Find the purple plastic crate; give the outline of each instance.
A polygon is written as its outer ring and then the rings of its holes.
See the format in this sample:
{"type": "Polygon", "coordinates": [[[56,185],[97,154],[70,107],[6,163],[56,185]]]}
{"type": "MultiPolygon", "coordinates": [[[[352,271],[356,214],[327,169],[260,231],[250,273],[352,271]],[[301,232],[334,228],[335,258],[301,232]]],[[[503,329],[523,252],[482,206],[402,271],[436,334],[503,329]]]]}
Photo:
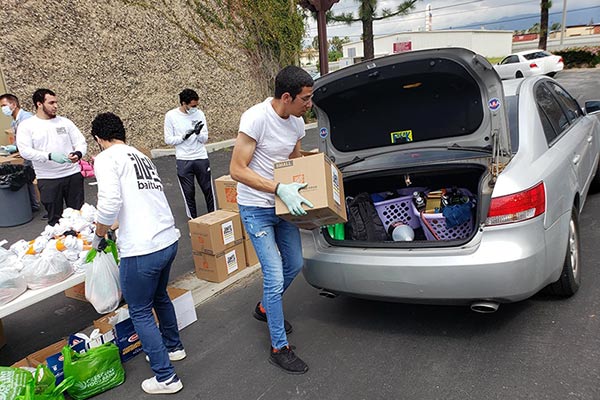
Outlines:
{"type": "MultiPolygon", "coordinates": [[[[463,239],[469,236],[473,230],[473,216],[471,215],[470,219],[464,223],[450,228],[446,228],[446,220],[442,213],[426,213],[420,214],[414,205],[411,204],[412,209],[422,228],[427,239],[428,240],[441,240],[452,240],[463,239]]],[[[466,189],[460,188],[460,192],[469,196],[472,196],[471,192],[466,189]]]]}
{"type": "Polygon", "coordinates": [[[374,203],[375,208],[387,232],[389,225],[398,221],[410,226],[413,229],[420,227],[419,217],[414,214],[412,203],[412,193],[411,195],[398,197],[392,199],[374,203]]]}

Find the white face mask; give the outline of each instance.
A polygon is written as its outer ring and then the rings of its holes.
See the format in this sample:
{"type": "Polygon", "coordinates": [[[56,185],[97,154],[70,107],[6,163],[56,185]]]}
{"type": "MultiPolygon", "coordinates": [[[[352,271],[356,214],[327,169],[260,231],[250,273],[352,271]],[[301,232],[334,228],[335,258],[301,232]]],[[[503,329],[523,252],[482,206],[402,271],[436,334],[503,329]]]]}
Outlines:
{"type": "Polygon", "coordinates": [[[197,112],[197,107],[192,107],[188,109],[187,112],[189,114],[195,114],[193,113],[197,112]]]}
{"type": "Polygon", "coordinates": [[[8,105],[6,105],[1,107],[2,111],[3,114],[7,116],[11,116],[12,115],[12,111],[8,105]]]}

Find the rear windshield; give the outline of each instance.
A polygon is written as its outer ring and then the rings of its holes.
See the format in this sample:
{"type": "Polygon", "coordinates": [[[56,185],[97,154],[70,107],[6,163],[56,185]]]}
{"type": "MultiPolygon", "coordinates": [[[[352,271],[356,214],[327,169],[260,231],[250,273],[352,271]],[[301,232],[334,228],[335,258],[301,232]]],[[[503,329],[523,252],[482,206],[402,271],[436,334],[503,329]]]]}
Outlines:
{"type": "Polygon", "coordinates": [[[546,57],[551,56],[551,54],[545,51],[540,51],[536,52],[523,55],[524,58],[528,60],[531,60],[546,57]]]}
{"type": "Polygon", "coordinates": [[[316,106],[327,114],[330,124],[330,135],[332,143],[338,151],[347,152],[372,148],[401,145],[408,142],[420,142],[472,134],[482,123],[484,114],[479,86],[469,73],[457,63],[445,60],[433,68],[426,62],[421,61],[388,66],[370,74],[358,74],[342,78],[316,91],[313,100],[316,106]]]}

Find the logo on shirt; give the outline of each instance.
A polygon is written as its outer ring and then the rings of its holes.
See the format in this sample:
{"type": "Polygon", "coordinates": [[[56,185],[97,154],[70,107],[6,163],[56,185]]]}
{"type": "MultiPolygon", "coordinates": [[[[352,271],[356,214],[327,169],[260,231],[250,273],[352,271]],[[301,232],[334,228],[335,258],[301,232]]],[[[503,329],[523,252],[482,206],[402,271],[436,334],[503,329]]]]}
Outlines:
{"type": "Polygon", "coordinates": [[[148,189],[151,190],[155,189],[163,191],[163,186],[159,177],[155,166],[147,157],[132,153],[128,153],[130,160],[133,161],[139,190],[144,190],[148,189]]]}
{"type": "Polygon", "coordinates": [[[56,130],[57,134],[62,135],[68,134],[67,133],[67,129],[64,127],[57,127],[56,130]]]}

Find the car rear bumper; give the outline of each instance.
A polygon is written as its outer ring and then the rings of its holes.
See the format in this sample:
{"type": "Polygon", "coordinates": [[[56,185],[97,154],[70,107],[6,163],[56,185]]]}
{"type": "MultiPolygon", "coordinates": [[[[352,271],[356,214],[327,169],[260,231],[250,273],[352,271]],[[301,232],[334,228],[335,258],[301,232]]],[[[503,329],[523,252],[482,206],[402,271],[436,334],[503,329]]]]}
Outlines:
{"type": "Polygon", "coordinates": [[[518,229],[502,226],[489,228],[479,231],[469,244],[461,247],[436,249],[399,249],[332,247],[321,237],[310,232],[303,232],[303,246],[305,261],[304,276],[311,285],[329,291],[363,297],[414,302],[448,304],[467,304],[475,300],[485,299],[500,302],[514,302],[530,297],[549,283],[557,280],[561,269],[547,263],[545,236],[542,219],[538,219],[521,223],[518,229]]]}

